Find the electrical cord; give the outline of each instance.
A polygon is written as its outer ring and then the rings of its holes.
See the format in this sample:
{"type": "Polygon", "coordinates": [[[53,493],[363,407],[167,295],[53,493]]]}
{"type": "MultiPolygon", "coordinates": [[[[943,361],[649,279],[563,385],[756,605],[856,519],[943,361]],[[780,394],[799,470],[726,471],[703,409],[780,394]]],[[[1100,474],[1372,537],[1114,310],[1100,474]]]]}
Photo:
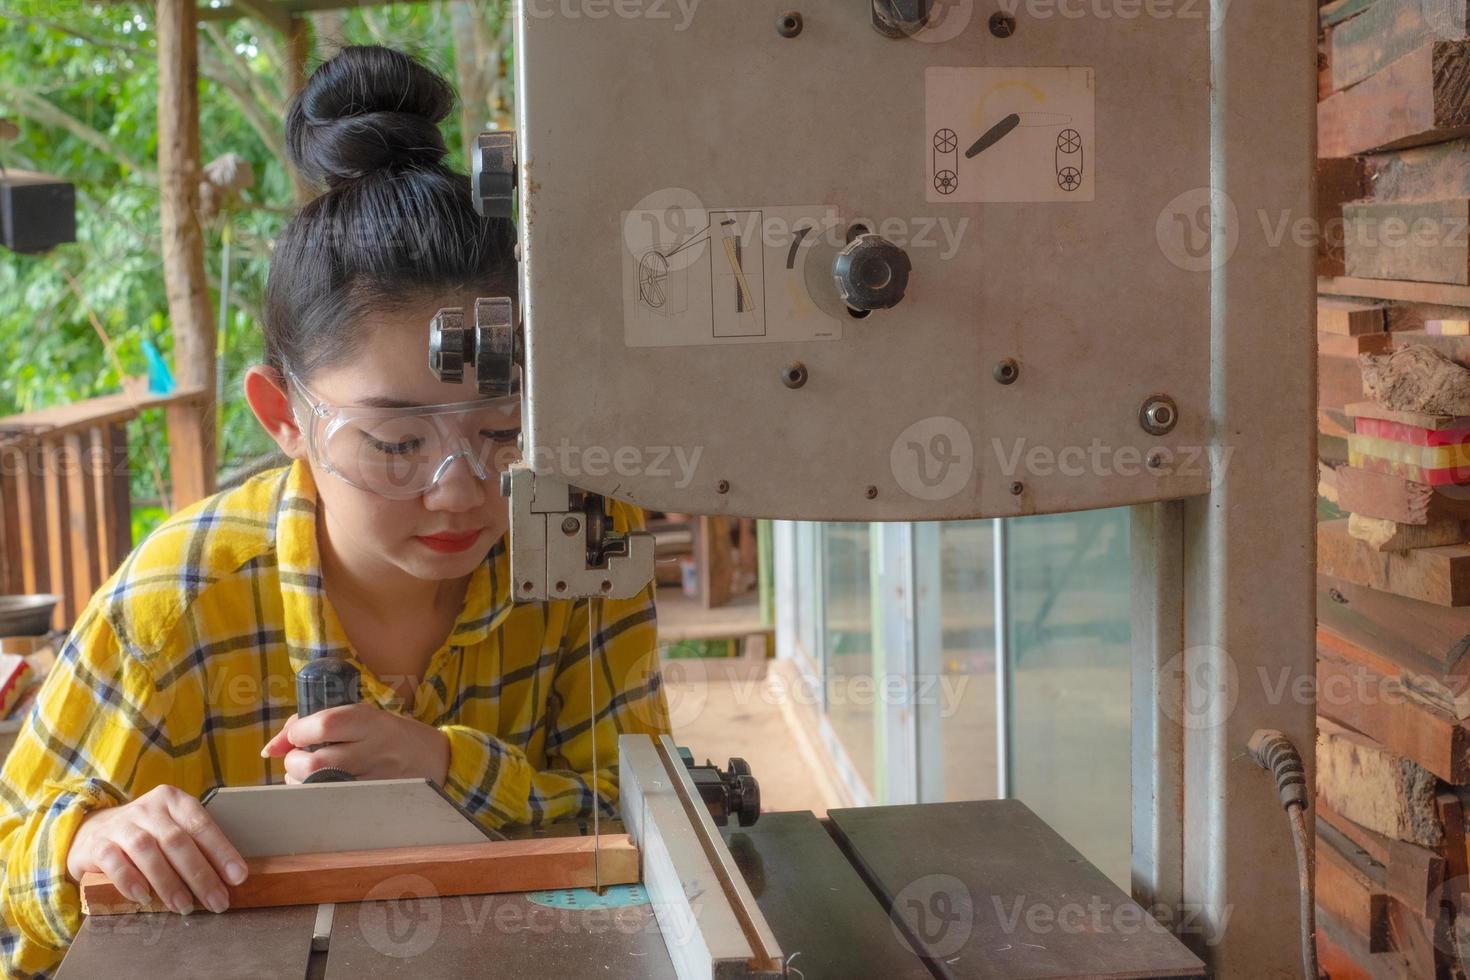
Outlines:
{"type": "Polygon", "coordinates": [[[1248,752],[1255,763],[1272,773],[1276,781],[1281,800],[1290,822],[1299,876],[1302,958],[1305,980],[1318,980],[1319,975],[1315,937],[1316,932],[1314,898],[1308,831],[1305,815],[1308,805],[1304,765],[1301,755],[1287,736],[1278,730],[1263,729],[1255,731],[1248,744],[1248,752]]]}

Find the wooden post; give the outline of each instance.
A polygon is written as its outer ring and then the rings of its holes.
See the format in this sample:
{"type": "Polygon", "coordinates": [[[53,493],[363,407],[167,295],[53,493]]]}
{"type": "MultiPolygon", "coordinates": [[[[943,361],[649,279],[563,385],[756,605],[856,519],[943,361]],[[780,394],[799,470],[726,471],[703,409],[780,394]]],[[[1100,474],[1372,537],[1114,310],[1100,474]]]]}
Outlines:
{"type": "Polygon", "coordinates": [[[173,412],[169,420],[173,507],[182,507],[215,491],[215,439],[216,335],[204,264],[204,236],[198,218],[201,173],[198,100],[197,14],[193,0],[157,0],[157,47],[159,63],[158,150],[164,275],[174,341],[175,374],[179,387],[203,389],[203,400],[190,405],[190,419],[173,412]]]}

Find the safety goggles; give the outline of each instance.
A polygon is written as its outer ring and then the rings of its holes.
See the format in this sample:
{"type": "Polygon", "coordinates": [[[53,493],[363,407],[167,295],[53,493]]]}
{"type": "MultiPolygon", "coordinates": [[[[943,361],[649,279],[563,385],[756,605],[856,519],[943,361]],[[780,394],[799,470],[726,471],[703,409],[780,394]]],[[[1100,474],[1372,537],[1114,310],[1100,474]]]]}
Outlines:
{"type": "Polygon", "coordinates": [[[400,409],[333,405],[314,394],[294,372],[287,370],[287,378],[297,397],[292,404],[293,415],[306,437],[308,453],[319,468],[357,488],[392,499],[408,499],[427,493],[447,472],[456,459],[463,458],[475,476],[484,482],[519,458],[517,439],[520,432],[520,395],[400,409]],[[305,417],[296,409],[298,399],[306,409],[305,417]]]}

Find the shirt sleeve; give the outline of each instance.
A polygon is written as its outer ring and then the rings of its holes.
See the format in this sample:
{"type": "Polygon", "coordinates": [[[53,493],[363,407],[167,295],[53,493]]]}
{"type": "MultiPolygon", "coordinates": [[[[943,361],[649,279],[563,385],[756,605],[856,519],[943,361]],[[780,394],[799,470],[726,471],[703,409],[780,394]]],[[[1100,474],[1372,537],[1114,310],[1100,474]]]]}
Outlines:
{"type": "MultiPolygon", "coordinates": [[[[618,736],[625,733],[666,734],[670,729],[657,656],[655,585],[651,582],[632,598],[621,600],[598,598],[576,600],[571,609],[560,649],[546,716],[545,768],[534,766],[520,749],[492,735],[467,726],[442,726],[450,741],[450,762],[445,788],[475,817],[497,827],[508,823],[538,825],[560,819],[591,816],[594,797],[604,815],[615,816],[618,797],[618,736]]],[[[642,526],[641,511],[630,517],[618,513],[636,529],[642,526]]]]}
{"type": "Polygon", "coordinates": [[[79,887],[66,876],[67,855],[83,818],[95,810],[127,802],[131,786],[166,783],[171,761],[163,734],[164,707],[148,667],[123,651],[103,616],[88,611],[65,642],[24,723],[0,774],[0,875],[0,964],[6,976],[45,975],[54,969],[81,925],[79,887]]]}

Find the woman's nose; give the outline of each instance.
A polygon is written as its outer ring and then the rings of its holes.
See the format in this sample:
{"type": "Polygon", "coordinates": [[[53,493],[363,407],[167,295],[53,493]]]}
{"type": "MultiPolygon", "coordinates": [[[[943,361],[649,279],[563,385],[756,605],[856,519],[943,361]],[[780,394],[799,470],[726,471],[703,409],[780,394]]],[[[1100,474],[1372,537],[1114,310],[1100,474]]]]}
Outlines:
{"type": "Polygon", "coordinates": [[[424,496],[425,506],[431,510],[450,512],[461,512],[476,509],[484,504],[488,490],[485,481],[479,478],[472,462],[466,454],[459,454],[449,462],[435,483],[424,496]]]}

